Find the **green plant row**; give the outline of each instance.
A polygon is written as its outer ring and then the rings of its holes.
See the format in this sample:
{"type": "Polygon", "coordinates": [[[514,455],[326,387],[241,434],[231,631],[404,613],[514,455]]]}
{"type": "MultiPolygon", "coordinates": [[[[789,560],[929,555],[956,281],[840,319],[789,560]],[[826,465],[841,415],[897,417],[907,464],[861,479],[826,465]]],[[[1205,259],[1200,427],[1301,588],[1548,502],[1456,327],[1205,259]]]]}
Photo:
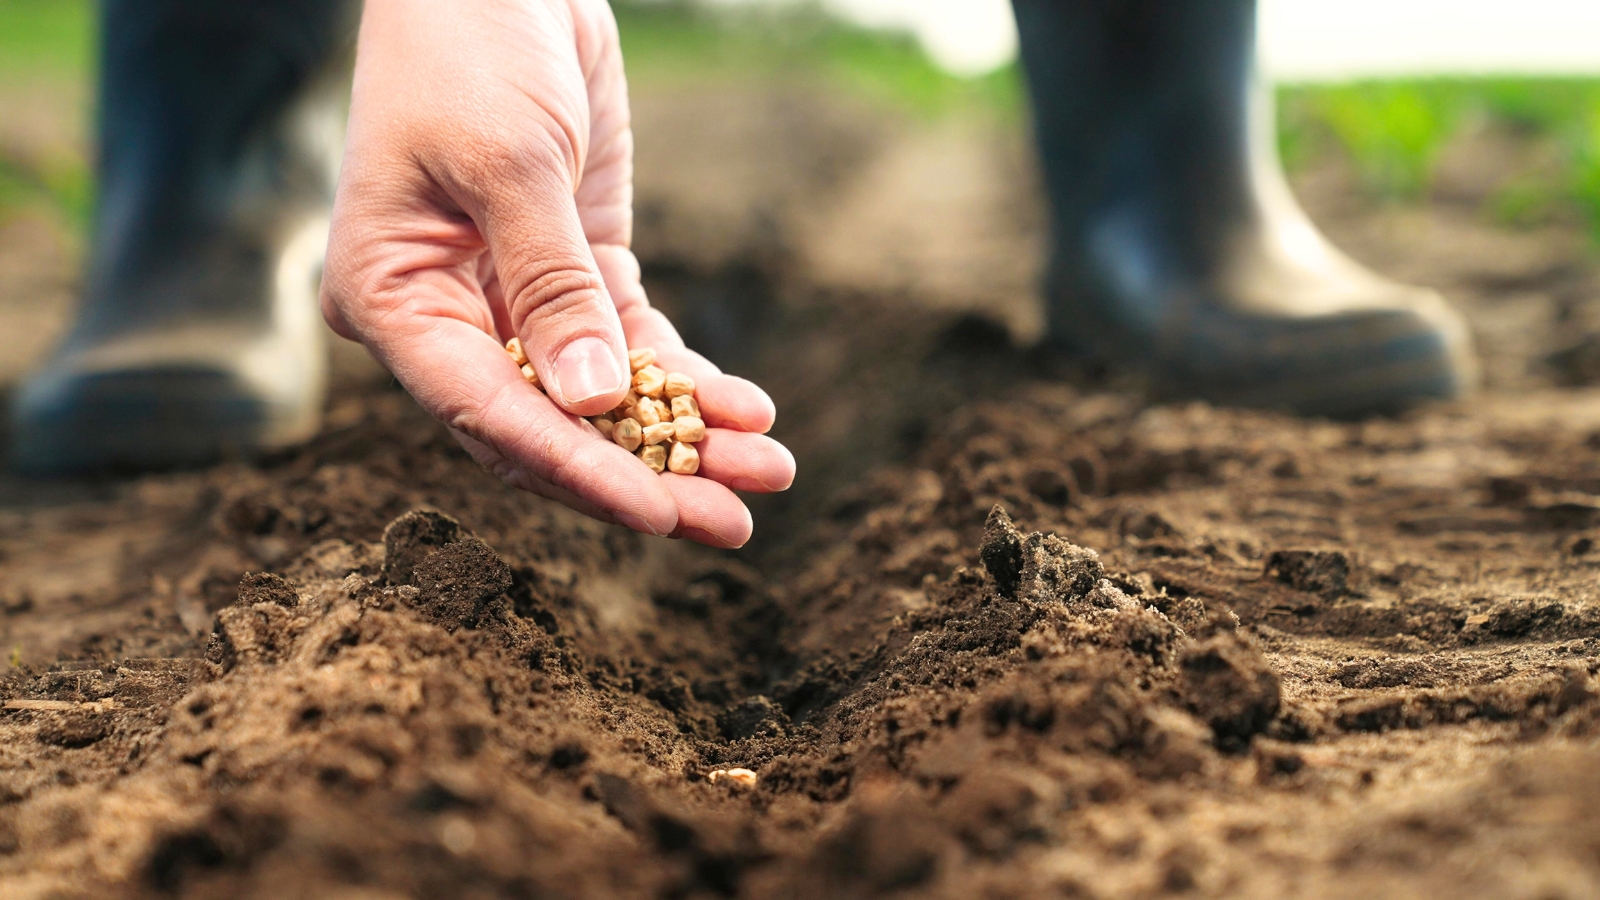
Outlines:
{"type": "Polygon", "coordinates": [[[1539,220],[1566,205],[1585,216],[1600,241],[1600,78],[1477,77],[1364,81],[1344,84],[1281,86],[1277,92],[1279,148],[1290,171],[1306,166],[1331,144],[1350,157],[1371,194],[1385,200],[1417,200],[1428,194],[1441,150],[1465,126],[1488,123],[1551,146],[1556,159],[1552,171],[1531,175],[1500,187],[1490,209],[1504,223],[1513,225],[1539,220]]]}

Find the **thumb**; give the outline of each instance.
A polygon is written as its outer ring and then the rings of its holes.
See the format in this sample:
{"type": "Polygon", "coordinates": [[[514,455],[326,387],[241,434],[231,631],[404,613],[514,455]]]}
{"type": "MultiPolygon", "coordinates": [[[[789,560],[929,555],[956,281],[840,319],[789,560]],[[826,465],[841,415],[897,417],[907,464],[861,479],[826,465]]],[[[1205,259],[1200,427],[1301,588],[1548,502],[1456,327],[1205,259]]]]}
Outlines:
{"type": "Polygon", "coordinates": [[[513,178],[496,179],[493,188],[477,194],[482,200],[479,220],[493,261],[510,329],[520,340],[547,393],[558,406],[575,415],[597,415],[613,408],[623,399],[631,380],[626,343],[618,314],[596,262],[580,220],[567,163],[553,159],[547,165],[529,164],[513,178]]]}

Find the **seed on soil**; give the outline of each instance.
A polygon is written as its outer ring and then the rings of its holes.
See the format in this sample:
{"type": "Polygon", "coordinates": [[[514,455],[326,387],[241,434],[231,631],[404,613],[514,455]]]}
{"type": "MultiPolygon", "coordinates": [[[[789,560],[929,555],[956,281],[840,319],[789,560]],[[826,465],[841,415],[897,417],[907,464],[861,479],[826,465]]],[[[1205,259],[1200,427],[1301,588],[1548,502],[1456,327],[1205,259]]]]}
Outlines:
{"type": "Polygon", "coordinates": [[[682,373],[669,373],[665,376],[664,389],[665,393],[668,398],[690,395],[695,391],[695,381],[689,376],[682,373]]]}
{"type": "Polygon", "coordinates": [[[657,473],[663,472],[666,467],[668,455],[666,448],[658,444],[644,447],[638,451],[638,458],[657,473]]]}
{"type": "Polygon", "coordinates": [[[625,450],[632,452],[638,449],[643,441],[643,427],[635,420],[630,418],[622,420],[615,424],[610,438],[625,450]]]}
{"type": "Polygon", "coordinates": [[[700,465],[700,458],[698,452],[690,443],[674,442],[667,463],[668,469],[675,473],[685,475],[692,475],[697,473],[700,465]]]}
{"type": "Polygon", "coordinates": [[[655,398],[661,396],[666,384],[667,372],[652,364],[638,371],[634,376],[633,381],[634,389],[640,394],[648,397],[655,398]]]}
{"type": "Polygon", "coordinates": [[[684,443],[697,443],[705,438],[705,424],[701,418],[687,415],[676,419],[671,423],[674,428],[674,436],[676,441],[684,443]]]}
{"type": "Polygon", "coordinates": [[[519,366],[523,366],[528,364],[529,360],[518,337],[513,337],[506,342],[505,348],[515,363],[519,366]]]}
{"type": "MultiPolygon", "coordinates": [[[[635,455],[655,472],[671,471],[688,475],[697,474],[699,467],[699,453],[691,444],[704,439],[706,430],[694,392],[696,387],[693,378],[683,373],[668,372],[655,365],[656,355],[649,347],[629,351],[630,366],[634,372],[630,390],[615,408],[601,415],[586,417],[586,421],[603,436],[635,455]]],[[[518,339],[513,337],[506,344],[507,353],[520,365],[524,377],[536,387],[543,388],[518,339]]]]}
{"type": "Polygon", "coordinates": [[[753,771],[746,768],[717,769],[708,774],[707,781],[712,784],[716,784],[724,782],[743,788],[753,788],[756,784],[759,776],[753,771]]]}
{"type": "Polygon", "coordinates": [[[671,411],[674,418],[689,416],[699,418],[701,414],[697,401],[692,395],[686,394],[673,397],[671,403],[671,411]]]}

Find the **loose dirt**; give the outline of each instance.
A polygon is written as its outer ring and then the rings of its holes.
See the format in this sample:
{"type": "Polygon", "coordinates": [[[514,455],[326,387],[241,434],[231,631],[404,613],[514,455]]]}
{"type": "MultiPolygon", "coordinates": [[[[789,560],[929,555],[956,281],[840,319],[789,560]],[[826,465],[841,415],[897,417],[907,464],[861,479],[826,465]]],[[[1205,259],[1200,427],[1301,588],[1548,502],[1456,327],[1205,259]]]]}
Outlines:
{"type": "Polygon", "coordinates": [[[1351,200],[1348,175],[1331,164],[1300,183],[1314,210],[1357,255],[1447,288],[1474,317],[1494,388],[1475,400],[1387,420],[1342,424],[1144,400],[1135,389],[1028,353],[1010,267],[997,294],[922,298],[916,284],[855,286],[820,261],[850,249],[818,235],[834,209],[880,221],[848,174],[886,158],[996,158],[955,195],[1020,212],[976,231],[1037,233],[1039,210],[1001,200],[1029,192],[1018,136],[977,130],[958,151],[910,151],[907,142],[955,137],[783,99],[754,102],[739,154],[760,160],[770,144],[809,164],[749,178],[747,202],[679,208],[673,153],[705,167],[698,138],[671,129],[704,111],[647,114],[641,230],[651,294],[730,367],[771,387],[802,474],[793,494],[756,501],[758,543],[727,555],[606,528],[499,486],[385,380],[346,355],[326,431],[308,447],[255,463],[89,484],[4,483],[0,523],[0,631],[13,661],[0,685],[0,894],[9,897],[1101,897],[1600,897],[1600,599],[1600,393],[1582,386],[1595,271],[1571,222],[1513,234],[1486,226],[1473,205],[1494,179],[1464,177],[1492,135],[1467,136],[1453,154],[1441,200],[1424,210],[1373,208],[1351,200]],[[695,255],[674,249],[687,220],[710,235],[695,255]],[[753,788],[707,774],[736,766],[758,773],[753,788]]]}

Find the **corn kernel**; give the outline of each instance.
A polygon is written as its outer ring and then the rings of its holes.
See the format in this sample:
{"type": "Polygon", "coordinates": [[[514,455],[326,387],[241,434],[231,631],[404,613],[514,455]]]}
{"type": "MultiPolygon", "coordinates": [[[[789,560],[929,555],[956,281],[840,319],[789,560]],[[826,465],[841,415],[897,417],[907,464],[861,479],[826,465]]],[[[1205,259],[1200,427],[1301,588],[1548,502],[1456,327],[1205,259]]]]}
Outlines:
{"type": "Polygon", "coordinates": [[[647,445],[654,445],[664,443],[671,440],[675,433],[675,427],[673,423],[661,423],[645,427],[643,431],[644,440],[647,445]]]}
{"type": "Polygon", "coordinates": [[[617,424],[608,418],[602,417],[597,417],[589,420],[599,433],[605,438],[610,439],[617,424]]]}
{"type": "Polygon", "coordinates": [[[522,375],[529,383],[537,387],[542,387],[539,377],[535,369],[529,364],[525,364],[521,366],[522,375]]]}
{"type": "Polygon", "coordinates": [[[635,373],[654,363],[656,359],[656,352],[650,348],[640,348],[629,351],[629,359],[631,371],[635,373]]]}

